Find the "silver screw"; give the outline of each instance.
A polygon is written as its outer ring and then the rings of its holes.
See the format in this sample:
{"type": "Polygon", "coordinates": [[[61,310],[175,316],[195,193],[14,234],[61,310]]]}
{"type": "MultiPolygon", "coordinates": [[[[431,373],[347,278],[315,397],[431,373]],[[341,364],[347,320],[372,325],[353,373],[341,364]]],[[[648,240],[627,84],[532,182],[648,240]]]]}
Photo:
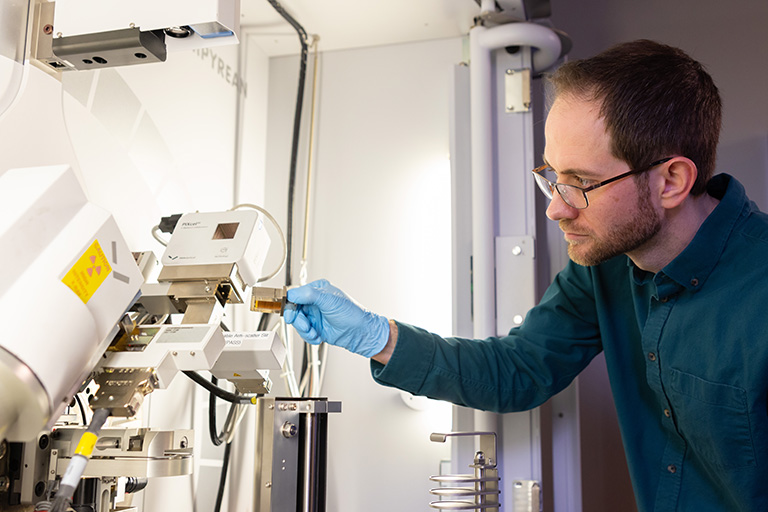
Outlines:
{"type": "Polygon", "coordinates": [[[281,427],[281,431],[282,435],[286,438],[294,438],[298,431],[298,427],[294,424],[289,422],[285,422],[281,427]]]}

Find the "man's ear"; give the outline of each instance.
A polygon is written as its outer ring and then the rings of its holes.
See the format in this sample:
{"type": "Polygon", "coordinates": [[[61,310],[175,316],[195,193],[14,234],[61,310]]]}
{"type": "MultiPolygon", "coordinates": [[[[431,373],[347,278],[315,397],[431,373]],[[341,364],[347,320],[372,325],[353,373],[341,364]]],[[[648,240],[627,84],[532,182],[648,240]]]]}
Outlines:
{"type": "Polygon", "coordinates": [[[668,209],[672,209],[678,206],[688,197],[697,177],[698,173],[697,167],[693,161],[685,157],[675,157],[661,166],[660,170],[660,175],[663,179],[663,188],[660,196],[661,202],[661,206],[668,209]]]}

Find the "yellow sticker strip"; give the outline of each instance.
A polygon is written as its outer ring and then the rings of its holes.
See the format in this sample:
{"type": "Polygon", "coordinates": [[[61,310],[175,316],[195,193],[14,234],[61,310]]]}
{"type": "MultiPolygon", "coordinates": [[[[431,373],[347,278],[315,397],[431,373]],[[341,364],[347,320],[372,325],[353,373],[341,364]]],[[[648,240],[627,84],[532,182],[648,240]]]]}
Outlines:
{"type": "Polygon", "coordinates": [[[61,281],[67,286],[86,304],[112,271],[108,259],[101,248],[98,240],[94,240],[90,247],[85,251],[65,275],[61,281]]]}
{"type": "Polygon", "coordinates": [[[98,438],[96,434],[89,432],[85,432],[82,436],[74,453],[90,458],[93,451],[98,438]]]}

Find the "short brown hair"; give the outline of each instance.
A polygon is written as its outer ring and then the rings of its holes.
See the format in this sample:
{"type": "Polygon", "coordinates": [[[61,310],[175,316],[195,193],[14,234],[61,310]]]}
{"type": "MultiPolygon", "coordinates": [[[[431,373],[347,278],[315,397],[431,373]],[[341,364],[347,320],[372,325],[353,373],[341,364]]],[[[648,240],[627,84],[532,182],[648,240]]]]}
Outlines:
{"type": "Polygon", "coordinates": [[[617,45],[591,58],[566,62],[549,77],[553,99],[563,95],[573,95],[578,98],[602,102],[600,111],[612,140],[612,153],[618,158],[628,163],[632,169],[639,169],[658,159],[673,155],[685,156],[693,161],[698,169],[698,175],[691,193],[697,195],[703,194],[714,170],[721,123],[722,109],[720,95],[711,77],[698,62],[679,49],[649,40],[639,40],[617,45]]]}

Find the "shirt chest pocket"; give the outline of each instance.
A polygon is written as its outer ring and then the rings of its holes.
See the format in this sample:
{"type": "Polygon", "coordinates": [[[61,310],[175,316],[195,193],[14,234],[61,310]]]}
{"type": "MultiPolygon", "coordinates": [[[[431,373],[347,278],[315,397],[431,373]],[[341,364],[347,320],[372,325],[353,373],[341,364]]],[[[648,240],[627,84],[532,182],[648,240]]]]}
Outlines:
{"type": "Polygon", "coordinates": [[[750,425],[746,391],[739,387],[708,381],[687,373],[671,368],[668,394],[675,412],[675,418],[679,432],[687,441],[690,449],[702,460],[721,468],[736,468],[756,465],[756,461],[750,425]]]}

